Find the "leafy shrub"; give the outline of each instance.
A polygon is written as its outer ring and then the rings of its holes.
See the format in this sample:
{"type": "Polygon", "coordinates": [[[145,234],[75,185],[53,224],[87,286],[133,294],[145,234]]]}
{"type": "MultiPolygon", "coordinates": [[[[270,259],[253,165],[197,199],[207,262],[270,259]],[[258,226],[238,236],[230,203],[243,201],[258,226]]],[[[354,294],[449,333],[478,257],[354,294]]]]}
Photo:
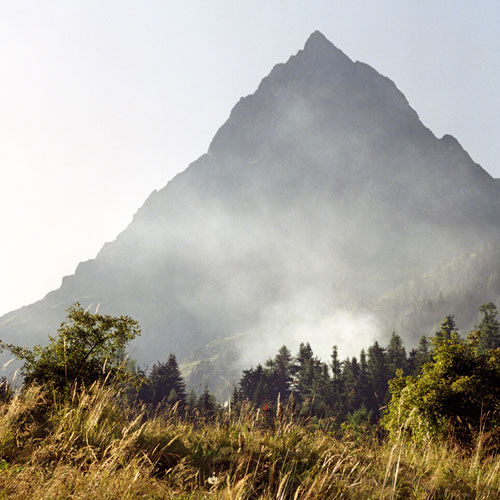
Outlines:
{"type": "Polygon", "coordinates": [[[404,377],[400,371],[397,378],[390,382],[390,390],[392,397],[382,424],[394,437],[402,432],[420,441],[426,438],[443,439],[451,438],[464,447],[470,446],[482,430],[486,432],[496,429],[500,423],[500,350],[491,350],[484,354],[478,353],[479,332],[473,330],[465,341],[461,341],[455,332],[447,338],[432,338],[434,348],[431,361],[424,365],[420,374],[416,377],[404,377]]]}
{"type": "Polygon", "coordinates": [[[38,345],[30,349],[1,342],[0,347],[9,351],[17,358],[24,362],[22,372],[26,385],[33,382],[54,388],[58,394],[66,393],[75,384],[88,386],[97,381],[112,380],[122,380],[126,375],[124,368],[124,349],[126,344],[141,333],[137,321],[127,316],[116,317],[89,312],[76,303],[69,307],[67,319],[61,326],[56,337],[49,336],[49,346],[38,345]]]}

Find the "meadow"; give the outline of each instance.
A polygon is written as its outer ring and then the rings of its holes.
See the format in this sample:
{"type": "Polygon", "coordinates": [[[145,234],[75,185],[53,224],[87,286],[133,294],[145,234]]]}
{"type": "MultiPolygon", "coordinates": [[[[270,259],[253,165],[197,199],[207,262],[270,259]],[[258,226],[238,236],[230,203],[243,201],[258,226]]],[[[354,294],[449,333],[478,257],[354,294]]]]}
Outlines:
{"type": "Polygon", "coordinates": [[[213,414],[188,414],[178,407],[152,411],[143,406],[131,406],[116,389],[95,383],[87,390],[75,391],[66,402],[60,402],[49,392],[34,384],[0,402],[0,497],[20,500],[119,499],[239,499],[488,499],[500,499],[500,457],[484,448],[485,436],[480,435],[472,449],[464,450],[449,441],[414,444],[402,433],[391,439],[374,426],[337,425],[333,419],[299,419],[285,404],[272,414],[244,403],[238,412],[228,407],[213,414]]]}

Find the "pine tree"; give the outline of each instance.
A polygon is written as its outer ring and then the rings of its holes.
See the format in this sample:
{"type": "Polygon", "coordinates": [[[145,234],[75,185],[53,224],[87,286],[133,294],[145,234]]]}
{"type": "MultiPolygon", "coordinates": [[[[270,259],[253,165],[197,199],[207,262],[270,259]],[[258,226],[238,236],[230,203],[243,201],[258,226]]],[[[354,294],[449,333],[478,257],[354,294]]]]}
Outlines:
{"type": "Polygon", "coordinates": [[[419,374],[423,365],[427,363],[431,360],[430,345],[428,338],[426,336],[422,336],[416,349],[415,350],[413,365],[411,371],[413,375],[419,374]]]}
{"type": "Polygon", "coordinates": [[[380,412],[380,408],[387,402],[388,396],[388,382],[389,378],[387,363],[387,358],[385,350],[376,342],[368,349],[367,358],[367,362],[371,391],[370,400],[368,405],[368,410],[371,410],[375,418],[378,418],[380,412]]]}
{"type": "Polygon", "coordinates": [[[363,348],[360,353],[360,358],[359,363],[360,371],[358,379],[358,391],[361,405],[366,407],[369,403],[371,394],[370,393],[369,373],[367,359],[366,354],[363,348]]]}
{"type": "Polygon", "coordinates": [[[292,370],[296,373],[303,369],[307,364],[313,357],[313,352],[311,347],[309,343],[300,343],[299,350],[296,356],[296,362],[292,370]]]}
{"type": "Polygon", "coordinates": [[[159,362],[153,366],[149,378],[151,387],[153,394],[152,403],[157,404],[163,402],[167,402],[173,404],[179,401],[183,405],[186,400],[186,390],[184,381],[177,363],[175,355],[171,353],[166,363],[159,362]]]}
{"type": "Polygon", "coordinates": [[[258,364],[255,369],[251,368],[248,370],[244,370],[239,383],[239,392],[242,399],[246,399],[257,405],[261,404],[263,400],[267,398],[268,386],[266,374],[261,364],[258,364]]]}
{"type": "Polygon", "coordinates": [[[361,405],[361,401],[359,391],[360,366],[355,356],[351,360],[347,359],[343,362],[344,395],[345,405],[345,412],[351,413],[358,409],[361,405]]]}
{"type": "Polygon", "coordinates": [[[314,373],[315,369],[314,356],[312,349],[309,343],[305,344],[301,343],[295,359],[296,361],[292,369],[294,373],[294,384],[299,400],[303,401],[309,397],[313,388],[313,383],[315,375],[314,373]]]}
{"type": "Polygon", "coordinates": [[[204,414],[209,416],[214,414],[216,407],[216,401],[213,395],[209,391],[208,386],[205,386],[204,390],[198,399],[196,406],[197,406],[198,410],[204,414]]]}
{"type": "Polygon", "coordinates": [[[267,394],[267,385],[266,374],[261,364],[259,364],[255,371],[255,376],[256,382],[255,389],[251,397],[251,401],[258,405],[264,402],[264,400],[268,399],[267,394]]]}
{"type": "Polygon", "coordinates": [[[401,337],[394,332],[393,332],[389,343],[386,351],[389,376],[394,377],[398,369],[404,370],[405,374],[408,370],[408,362],[405,348],[403,347],[403,343],[401,337]]]}
{"type": "Polygon", "coordinates": [[[435,333],[435,338],[437,342],[450,341],[454,341],[459,338],[458,332],[453,315],[448,315],[442,322],[440,326],[440,330],[435,333]]]}
{"type": "Polygon", "coordinates": [[[287,400],[291,392],[292,376],[292,355],[286,346],[282,346],[273,360],[268,364],[268,371],[269,397],[273,402],[276,401],[279,395],[281,400],[283,401],[287,400]]]}
{"type": "Polygon", "coordinates": [[[331,360],[331,368],[332,374],[331,383],[331,387],[329,403],[334,415],[341,415],[344,411],[344,383],[342,373],[342,364],[339,358],[338,352],[338,348],[335,344],[332,349],[331,360]]]}
{"type": "Polygon", "coordinates": [[[241,401],[241,397],[240,392],[237,386],[234,386],[233,389],[231,397],[231,406],[233,407],[237,406],[240,402],[241,401]]]}
{"type": "Polygon", "coordinates": [[[479,352],[484,353],[491,349],[495,349],[500,347],[500,322],[496,319],[498,312],[497,308],[494,303],[490,302],[479,307],[479,310],[482,315],[481,320],[477,328],[480,332],[480,337],[478,347],[479,352]]]}

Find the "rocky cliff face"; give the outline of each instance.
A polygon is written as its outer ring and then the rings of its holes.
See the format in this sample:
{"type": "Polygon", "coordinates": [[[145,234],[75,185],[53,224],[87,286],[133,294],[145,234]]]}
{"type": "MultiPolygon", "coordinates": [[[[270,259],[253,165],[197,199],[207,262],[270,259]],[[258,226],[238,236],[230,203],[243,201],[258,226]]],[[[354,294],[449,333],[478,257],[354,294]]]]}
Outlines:
{"type": "MultiPolygon", "coordinates": [[[[451,135],[438,139],[425,127],[394,83],[365,64],[352,61],[317,31],[297,54],[273,68],[254,93],[240,100],[214,138],[207,152],[160,190],[152,193],[117,240],[106,244],[95,259],[80,264],[74,275],[63,278],[62,286],[36,303],[0,317],[0,337],[22,343],[40,341],[64,319],[66,307],[78,299],[83,305],[100,303],[102,312],[130,314],[141,322],[143,333],[132,353],[142,363],[151,363],[173,351],[181,358],[218,340],[240,334],[283,342],[301,335],[301,340],[313,340],[320,325],[340,311],[362,316],[388,292],[483,242],[498,240],[500,207],[498,182],[475,163],[451,135]]],[[[350,338],[338,338],[334,324],[330,324],[328,344],[351,342],[350,338]]],[[[373,317],[382,335],[389,326],[376,311],[373,317]]]]}

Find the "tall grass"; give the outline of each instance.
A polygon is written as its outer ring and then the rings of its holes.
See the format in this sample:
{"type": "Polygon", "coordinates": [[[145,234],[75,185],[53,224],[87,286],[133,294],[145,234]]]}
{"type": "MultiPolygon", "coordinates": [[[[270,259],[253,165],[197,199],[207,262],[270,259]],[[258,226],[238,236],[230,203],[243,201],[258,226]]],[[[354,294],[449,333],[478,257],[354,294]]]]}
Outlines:
{"type": "Polygon", "coordinates": [[[31,387],[0,404],[0,498],[48,500],[93,499],[268,499],[496,499],[500,498],[500,456],[485,454],[479,443],[474,453],[466,453],[446,443],[419,445],[404,441],[403,434],[391,443],[379,438],[372,432],[349,428],[339,431],[325,422],[298,422],[287,409],[274,418],[246,406],[237,414],[228,410],[216,418],[184,418],[178,408],[149,415],[141,408],[132,409],[124,404],[114,389],[95,385],[88,390],[73,394],[73,400],[59,406],[50,394],[37,387],[31,387]]]}

